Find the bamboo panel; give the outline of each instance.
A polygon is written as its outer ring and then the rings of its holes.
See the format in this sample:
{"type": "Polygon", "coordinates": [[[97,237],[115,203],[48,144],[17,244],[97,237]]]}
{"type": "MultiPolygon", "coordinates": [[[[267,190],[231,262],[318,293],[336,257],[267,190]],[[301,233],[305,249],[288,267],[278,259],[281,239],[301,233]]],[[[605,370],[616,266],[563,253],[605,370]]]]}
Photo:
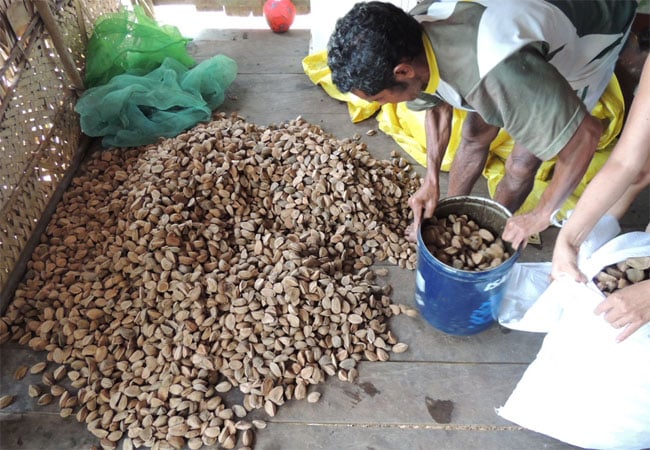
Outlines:
{"type": "Polygon", "coordinates": [[[26,246],[58,186],[68,172],[79,151],[82,134],[74,107],[78,93],[69,72],[65,72],[62,56],[52,39],[52,32],[62,37],[65,56],[73,61],[79,74],[72,74],[75,79],[82,73],[87,35],[97,17],[105,12],[116,11],[120,1],[86,0],[46,1],[55,20],[55,30],[47,28],[36,10],[34,1],[16,0],[0,0],[0,292],[4,292],[10,277],[24,253],[29,250],[26,246]]]}

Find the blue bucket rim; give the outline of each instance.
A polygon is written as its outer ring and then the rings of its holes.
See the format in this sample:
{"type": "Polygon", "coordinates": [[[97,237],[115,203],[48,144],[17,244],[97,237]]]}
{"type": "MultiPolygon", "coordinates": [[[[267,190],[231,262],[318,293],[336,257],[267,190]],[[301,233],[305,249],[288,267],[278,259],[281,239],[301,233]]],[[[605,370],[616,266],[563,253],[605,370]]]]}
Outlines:
{"type": "MultiPolygon", "coordinates": [[[[422,238],[421,231],[422,222],[418,225],[417,236],[418,249],[422,251],[423,256],[429,261],[434,263],[445,271],[452,275],[455,274],[472,274],[475,276],[479,276],[483,274],[488,275],[495,271],[502,269],[504,264],[512,260],[516,261],[519,257],[521,253],[521,246],[516,250],[511,253],[510,257],[497,266],[493,268],[478,271],[458,269],[448,265],[436,258],[427,248],[422,238]]],[[[436,210],[441,206],[444,206],[450,203],[458,203],[470,201],[480,203],[495,208],[505,216],[506,220],[512,216],[511,212],[501,204],[489,198],[467,195],[457,196],[447,197],[441,200],[437,205],[436,210]]],[[[512,246],[504,240],[511,250],[512,246]]],[[[434,217],[436,211],[434,210],[434,217]]]]}

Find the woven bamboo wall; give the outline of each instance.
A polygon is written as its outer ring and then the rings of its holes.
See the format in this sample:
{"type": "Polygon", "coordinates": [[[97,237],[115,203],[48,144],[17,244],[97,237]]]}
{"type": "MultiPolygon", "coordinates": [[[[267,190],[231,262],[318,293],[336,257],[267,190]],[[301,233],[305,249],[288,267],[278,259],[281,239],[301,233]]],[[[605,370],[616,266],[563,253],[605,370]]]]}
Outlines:
{"type": "Polygon", "coordinates": [[[95,19],[100,15],[118,8],[120,0],[0,0],[0,293],[5,291],[8,281],[54,193],[79,151],[81,134],[78,118],[74,110],[78,92],[52,39],[54,32],[59,31],[68,54],[68,60],[73,60],[79,75],[83,71],[85,45],[95,19]],[[42,15],[37,12],[36,1],[40,1],[48,6],[54,18],[55,28],[45,26],[42,15]]]}

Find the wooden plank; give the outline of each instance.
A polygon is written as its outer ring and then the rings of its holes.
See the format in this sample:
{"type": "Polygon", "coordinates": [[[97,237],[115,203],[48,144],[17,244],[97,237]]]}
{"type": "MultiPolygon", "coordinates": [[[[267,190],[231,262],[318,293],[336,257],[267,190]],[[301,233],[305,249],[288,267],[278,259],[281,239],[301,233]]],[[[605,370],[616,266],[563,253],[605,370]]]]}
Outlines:
{"type": "Polygon", "coordinates": [[[577,448],[543,435],[526,430],[510,429],[461,430],[431,429],[426,427],[382,426],[353,426],[345,424],[330,425],[310,424],[272,423],[267,428],[256,433],[256,450],[357,450],[361,449],[376,450],[460,450],[481,450],[490,449],[511,450],[532,449],[565,450],[577,448]]]}
{"type": "MultiPolygon", "coordinates": [[[[361,426],[345,424],[283,423],[268,423],[267,429],[255,431],[255,450],[330,450],[387,449],[456,450],[477,450],[492,449],[513,450],[539,448],[551,450],[566,450],[578,448],[540,434],[514,427],[489,428],[472,430],[450,430],[445,427],[407,426],[361,426]]],[[[32,413],[16,415],[0,414],[0,447],[4,450],[49,449],[86,450],[98,444],[93,435],[86,430],[85,425],[69,418],[65,419],[55,414],[48,415],[32,413]]]]}
{"type": "MultiPolygon", "coordinates": [[[[450,429],[467,429],[473,427],[511,426],[513,424],[497,416],[495,409],[503,405],[526,368],[527,364],[479,364],[445,363],[362,362],[358,365],[359,377],[355,383],[344,382],[332,376],[324,384],[310,387],[309,392],[317,391],[322,393],[320,401],[314,404],[303,401],[290,401],[279,407],[273,422],[365,425],[369,424],[398,426],[407,425],[435,426],[441,424],[436,422],[427,407],[427,398],[432,400],[451,401],[453,405],[449,423],[444,425],[450,429]]],[[[250,416],[266,417],[265,413],[261,409],[250,416]]]]}
{"type": "Polygon", "coordinates": [[[308,113],[315,117],[324,114],[347,114],[347,109],[345,105],[327,96],[321,88],[316,86],[303,74],[273,74],[251,75],[239,74],[226,93],[227,100],[218,110],[231,110],[244,111],[247,117],[257,116],[261,125],[271,123],[269,119],[264,120],[266,114],[282,115],[283,120],[289,120],[301,115],[305,118],[308,113]]]}
{"type": "Polygon", "coordinates": [[[391,319],[389,323],[391,329],[400,341],[409,344],[407,352],[400,354],[391,354],[391,361],[426,361],[449,362],[459,361],[467,362],[504,363],[529,363],[533,361],[540,347],[545,335],[538,333],[530,333],[508,330],[496,324],[487,330],[478,334],[469,336],[452,336],[437,330],[420,317],[410,318],[404,315],[400,315],[391,319]]]}
{"type": "Polygon", "coordinates": [[[287,49],[299,48],[308,49],[311,33],[307,30],[290,30],[285,33],[274,33],[267,29],[256,30],[254,29],[202,29],[193,41],[200,44],[201,47],[209,47],[211,42],[226,42],[239,40],[246,41],[251,46],[246,50],[263,53],[262,49],[266,47],[266,53],[274,53],[278,55],[286,54],[287,49]],[[277,43],[282,43],[282,46],[278,46],[277,43]]]}
{"type": "Polygon", "coordinates": [[[303,58],[307,56],[309,51],[309,32],[303,30],[291,31],[282,34],[274,33],[269,30],[205,30],[194,40],[188,46],[188,52],[198,61],[202,61],[215,55],[222,54],[230,57],[238,63],[238,73],[243,74],[304,74],[302,63],[303,58]]]}
{"type": "Polygon", "coordinates": [[[62,449],[69,450],[87,450],[98,445],[98,439],[86,430],[86,425],[78,422],[72,417],[63,418],[57,413],[48,413],[7,414],[3,412],[0,415],[0,447],[4,450],[33,450],[37,449],[48,450],[62,449]]]}

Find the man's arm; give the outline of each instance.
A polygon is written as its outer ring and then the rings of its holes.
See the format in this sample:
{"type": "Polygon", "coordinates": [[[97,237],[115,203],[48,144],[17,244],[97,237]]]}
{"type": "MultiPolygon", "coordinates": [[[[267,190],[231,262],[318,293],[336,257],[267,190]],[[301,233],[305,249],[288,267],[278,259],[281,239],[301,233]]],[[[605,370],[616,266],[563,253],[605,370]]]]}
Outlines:
{"type": "Polygon", "coordinates": [[[512,217],[506,224],[502,238],[512,243],[513,247],[518,248],[521,244],[525,245],[529,236],[535,233],[545,230],[550,224],[551,214],[561,206],[578,185],[588,168],[596,149],[602,130],[602,126],[599,121],[590,115],[586,115],[573,136],[558,154],[552,178],[542,195],[538,204],[532,212],[512,217]]]}
{"type": "Polygon", "coordinates": [[[499,127],[494,126],[487,124],[479,114],[475,112],[468,112],[462,126],[462,139],[452,162],[450,170],[448,196],[466,195],[470,194],[476,182],[480,176],[484,168],[489,152],[490,145],[499,132],[499,127]]]}
{"type": "Polygon", "coordinates": [[[439,172],[450,138],[453,108],[445,102],[433,108],[427,109],[425,115],[425,126],[427,150],[427,167],[422,186],[408,201],[409,205],[413,211],[414,219],[413,225],[407,231],[407,237],[414,242],[417,234],[417,230],[423,218],[428,218],[432,216],[437,205],[440,196],[439,177],[439,172]]]}
{"type": "MultiPolygon", "coordinates": [[[[526,243],[529,236],[545,229],[550,225],[549,218],[553,211],[561,206],[582,179],[597,147],[601,132],[601,123],[590,115],[586,107],[575,93],[575,89],[553,65],[549,63],[535,46],[528,46],[511,55],[492,69],[465,99],[490,123],[501,125],[510,135],[521,149],[525,149],[538,160],[545,161],[557,157],[553,177],[544,191],[535,209],[529,213],[512,218],[504,231],[503,237],[517,247],[526,243]]],[[[506,198],[516,198],[518,191],[525,200],[524,186],[528,190],[533,187],[535,172],[523,170],[516,164],[512,171],[507,168],[502,184],[510,171],[519,182],[496,189],[511,189],[506,198]],[[522,182],[524,175],[530,179],[528,185],[522,182]]],[[[508,207],[514,212],[521,206],[512,202],[508,207]]]]}
{"type": "Polygon", "coordinates": [[[425,114],[425,126],[427,150],[427,165],[426,178],[435,177],[437,182],[440,169],[450,138],[453,109],[448,103],[442,103],[434,108],[428,109],[425,114]]]}

